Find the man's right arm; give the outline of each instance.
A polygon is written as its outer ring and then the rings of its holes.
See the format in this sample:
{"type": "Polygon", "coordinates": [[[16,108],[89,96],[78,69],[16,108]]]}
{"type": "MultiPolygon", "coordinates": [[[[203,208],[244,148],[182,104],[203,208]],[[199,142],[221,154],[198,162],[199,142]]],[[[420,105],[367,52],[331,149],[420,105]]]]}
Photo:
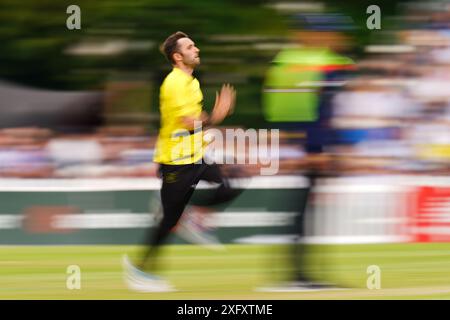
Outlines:
{"type": "Polygon", "coordinates": [[[226,116],[232,113],[234,109],[235,102],[236,96],[236,92],[232,86],[228,84],[222,86],[220,93],[216,92],[216,97],[214,106],[210,116],[204,110],[198,118],[187,116],[182,117],[182,121],[187,130],[194,130],[196,122],[201,122],[202,127],[212,125],[216,125],[222,122],[226,116]]]}
{"type": "Polygon", "coordinates": [[[198,118],[189,116],[185,116],[181,118],[182,122],[186,129],[190,131],[195,129],[195,125],[199,123],[197,122],[201,122],[202,127],[208,126],[209,124],[209,116],[204,110],[198,118]]]}

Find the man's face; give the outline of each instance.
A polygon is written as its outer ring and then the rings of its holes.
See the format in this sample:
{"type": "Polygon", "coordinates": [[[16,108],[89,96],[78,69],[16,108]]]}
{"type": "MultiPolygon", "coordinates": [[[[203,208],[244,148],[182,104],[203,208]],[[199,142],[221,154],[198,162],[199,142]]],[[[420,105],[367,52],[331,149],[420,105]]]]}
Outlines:
{"type": "Polygon", "coordinates": [[[180,53],[182,60],[182,61],[185,65],[189,66],[194,67],[200,64],[200,59],[199,54],[200,50],[196,47],[194,42],[191,39],[187,38],[182,38],[178,40],[179,55],[180,53]]]}

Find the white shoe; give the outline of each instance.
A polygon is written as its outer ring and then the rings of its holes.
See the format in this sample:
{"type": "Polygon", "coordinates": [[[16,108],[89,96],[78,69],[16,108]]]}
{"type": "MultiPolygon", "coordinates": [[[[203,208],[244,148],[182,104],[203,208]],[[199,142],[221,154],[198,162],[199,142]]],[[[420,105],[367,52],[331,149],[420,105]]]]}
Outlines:
{"type": "Polygon", "coordinates": [[[164,280],[160,280],[142,281],[141,279],[131,278],[129,277],[125,279],[128,288],[133,291],[145,293],[158,292],[162,293],[163,292],[173,292],[178,291],[171,285],[164,280]]]}
{"type": "Polygon", "coordinates": [[[122,256],[122,265],[124,269],[124,279],[129,289],[134,291],[141,292],[173,292],[177,290],[174,287],[166,281],[154,275],[144,272],[140,270],[132,264],[127,255],[122,256]]]}

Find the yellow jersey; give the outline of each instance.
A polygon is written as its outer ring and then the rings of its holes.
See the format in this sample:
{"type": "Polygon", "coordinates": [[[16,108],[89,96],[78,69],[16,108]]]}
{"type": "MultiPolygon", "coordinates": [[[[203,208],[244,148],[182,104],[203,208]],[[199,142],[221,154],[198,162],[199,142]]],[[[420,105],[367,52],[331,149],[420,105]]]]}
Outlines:
{"type": "Polygon", "coordinates": [[[197,79],[178,68],[174,67],[172,71],[167,75],[160,88],[160,102],[161,126],[156,144],[154,159],[155,162],[163,164],[176,165],[190,164],[200,161],[203,157],[203,134],[201,126],[189,131],[182,122],[182,118],[187,116],[192,117],[199,118],[202,111],[202,104],[203,96],[197,79]]]}

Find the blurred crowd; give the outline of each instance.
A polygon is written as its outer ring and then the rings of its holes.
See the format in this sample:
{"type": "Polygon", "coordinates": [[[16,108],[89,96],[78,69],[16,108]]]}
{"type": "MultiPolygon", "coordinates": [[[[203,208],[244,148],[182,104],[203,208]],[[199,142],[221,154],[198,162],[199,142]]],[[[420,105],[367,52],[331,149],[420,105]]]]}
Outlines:
{"type": "Polygon", "coordinates": [[[155,176],[156,166],[151,162],[155,139],[145,134],[144,130],[138,127],[116,127],[100,128],[95,132],[87,134],[61,134],[53,132],[48,129],[29,127],[31,128],[18,128],[4,129],[0,131],[0,174],[4,177],[39,178],[69,178],[125,176],[132,177],[155,176]]]}
{"type": "Polygon", "coordinates": [[[404,28],[393,32],[394,43],[387,45],[375,45],[366,47],[366,57],[357,63],[358,73],[347,85],[345,89],[336,95],[333,102],[334,115],[332,121],[332,127],[338,130],[340,145],[333,148],[333,152],[338,156],[341,170],[349,172],[399,172],[433,174],[448,174],[450,169],[450,10],[448,6],[439,10],[412,6],[407,7],[407,13],[399,18],[404,28]]]}

